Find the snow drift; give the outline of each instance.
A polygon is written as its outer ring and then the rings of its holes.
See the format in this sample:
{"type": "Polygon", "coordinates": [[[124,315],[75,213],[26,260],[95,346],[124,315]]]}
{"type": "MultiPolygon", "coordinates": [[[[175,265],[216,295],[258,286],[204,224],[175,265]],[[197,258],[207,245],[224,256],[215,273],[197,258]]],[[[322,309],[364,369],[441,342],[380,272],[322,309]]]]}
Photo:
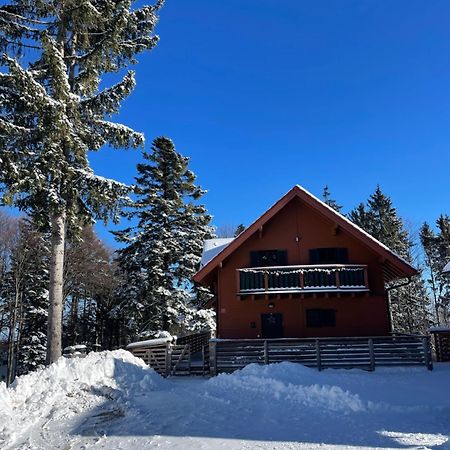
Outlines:
{"type": "Polygon", "coordinates": [[[91,353],[84,358],[69,359],[62,357],[55,363],[48,367],[17,378],[10,388],[6,388],[5,383],[0,383],[0,444],[5,441],[14,442],[18,432],[22,433],[41,422],[43,418],[70,418],[93,408],[106,401],[114,400],[116,415],[122,414],[131,398],[135,398],[161,387],[166,381],[140,360],[124,349],[110,352],[91,353]],[[16,425],[21,424],[20,430],[16,425]]]}
{"type": "Polygon", "coordinates": [[[317,384],[318,372],[314,370],[298,364],[283,362],[283,363],[264,366],[253,364],[248,366],[243,369],[232,374],[222,374],[208,381],[208,391],[217,396],[228,397],[234,396],[243,399],[245,396],[250,403],[256,397],[265,397],[267,401],[283,402],[285,408],[289,405],[298,408],[311,408],[315,410],[320,409],[325,411],[346,413],[350,412],[365,411],[366,407],[357,394],[353,394],[337,386],[326,384],[317,384]]]}
{"type": "Polygon", "coordinates": [[[232,374],[223,374],[210,379],[198,377],[179,377],[164,379],[129,352],[121,350],[112,352],[92,353],[85,358],[61,359],[49,367],[19,378],[10,389],[0,383],[0,446],[1,450],[76,449],[94,448],[133,450],[157,448],[161,450],[278,449],[288,450],[376,449],[407,448],[414,449],[450,449],[450,397],[444,394],[450,381],[450,365],[436,364],[433,373],[421,368],[393,368],[367,372],[359,370],[328,370],[320,372],[289,362],[264,366],[251,365],[232,374]]]}

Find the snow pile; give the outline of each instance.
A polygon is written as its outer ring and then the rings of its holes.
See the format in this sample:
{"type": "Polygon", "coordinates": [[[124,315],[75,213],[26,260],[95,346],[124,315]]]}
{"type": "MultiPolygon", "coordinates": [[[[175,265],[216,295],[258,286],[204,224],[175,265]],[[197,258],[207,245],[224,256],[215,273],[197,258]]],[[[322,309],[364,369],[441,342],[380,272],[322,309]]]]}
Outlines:
{"type": "Polygon", "coordinates": [[[406,447],[411,450],[450,450],[450,396],[446,395],[450,379],[450,364],[437,364],[432,372],[422,368],[385,368],[370,372],[359,370],[326,370],[321,372],[288,362],[263,366],[251,365],[232,374],[223,374],[211,379],[199,377],[174,377],[163,379],[126,351],[90,353],[86,358],[62,359],[50,367],[20,378],[13,388],[7,389],[4,384],[0,385],[0,449],[5,450],[29,450],[102,448],[108,450],[194,450],[275,450],[397,449],[406,447]]]}
{"type": "Polygon", "coordinates": [[[17,378],[13,385],[8,389],[4,383],[0,383],[0,445],[3,441],[14,442],[17,432],[23,433],[26,429],[36,426],[43,418],[64,420],[114,400],[115,415],[122,415],[131,397],[135,398],[162,387],[165,382],[154,370],[125,350],[118,350],[112,352],[90,353],[84,358],[67,359],[63,357],[47,368],[17,378]]]}
{"type": "Polygon", "coordinates": [[[317,384],[318,371],[294,363],[284,362],[283,363],[264,366],[254,364],[247,366],[243,369],[232,374],[222,374],[208,381],[208,394],[218,397],[239,398],[240,400],[247,398],[250,403],[257,397],[262,397],[272,402],[283,403],[285,409],[289,405],[294,408],[311,408],[324,411],[345,413],[366,411],[367,407],[361,400],[359,396],[337,386],[329,384],[317,384]]]}

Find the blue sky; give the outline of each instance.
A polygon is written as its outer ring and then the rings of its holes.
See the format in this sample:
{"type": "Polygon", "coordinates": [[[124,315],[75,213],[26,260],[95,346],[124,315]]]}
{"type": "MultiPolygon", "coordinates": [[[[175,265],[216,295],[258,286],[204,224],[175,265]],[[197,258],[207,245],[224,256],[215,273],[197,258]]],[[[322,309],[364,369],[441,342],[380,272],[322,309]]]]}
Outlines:
{"type": "MultiPolygon", "coordinates": [[[[209,191],[203,199],[216,225],[250,223],[295,184],[300,184],[319,197],[326,183],[346,212],[368,197],[379,183],[408,223],[418,227],[423,220],[433,222],[440,213],[450,213],[450,3],[446,1],[394,1],[336,0],[330,1],[266,0],[167,0],[157,30],[161,40],[156,50],[142,56],[136,68],[137,88],[124,104],[119,117],[120,121],[145,133],[148,148],[154,136],[165,135],[173,139],[178,151],[191,158],[191,168],[197,174],[199,184],[209,191]]],[[[98,174],[132,183],[140,150],[117,151],[107,149],[91,156],[92,165],[98,174]]],[[[113,245],[113,240],[105,228],[98,226],[101,236],[113,245]]]]}

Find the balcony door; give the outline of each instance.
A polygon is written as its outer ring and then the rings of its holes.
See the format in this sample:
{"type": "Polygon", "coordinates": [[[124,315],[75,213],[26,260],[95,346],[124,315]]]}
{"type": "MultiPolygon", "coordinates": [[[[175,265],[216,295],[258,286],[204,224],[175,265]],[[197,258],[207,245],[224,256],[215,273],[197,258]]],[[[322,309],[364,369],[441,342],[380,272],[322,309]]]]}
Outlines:
{"type": "Polygon", "coordinates": [[[274,314],[261,314],[261,321],[262,337],[270,339],[279,338],[283,337],[283,320],[282,314],[274,314]]]}

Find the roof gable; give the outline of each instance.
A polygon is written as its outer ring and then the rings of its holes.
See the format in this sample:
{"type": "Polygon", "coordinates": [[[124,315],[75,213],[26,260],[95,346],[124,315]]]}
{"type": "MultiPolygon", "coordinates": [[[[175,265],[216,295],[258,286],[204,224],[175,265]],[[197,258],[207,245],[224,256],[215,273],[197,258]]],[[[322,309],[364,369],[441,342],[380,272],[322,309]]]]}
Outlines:
{"type": "Polygon", "coordinates": [[[385,278],[388,280],[405,277],[410,277],[417,274],[417,270],[409,264],[409,263],[351,221],[333,209],[301,186],[296,185],[282,197],[237,237],[228,244],[203,266],[193,277],[194,281],[200,282],[248,239],[281,210],[293,199],[297,197],[323,215],[333,221],[343,229],[370,248],[376,253],[380,255],[384,265],[385,278]]]}

